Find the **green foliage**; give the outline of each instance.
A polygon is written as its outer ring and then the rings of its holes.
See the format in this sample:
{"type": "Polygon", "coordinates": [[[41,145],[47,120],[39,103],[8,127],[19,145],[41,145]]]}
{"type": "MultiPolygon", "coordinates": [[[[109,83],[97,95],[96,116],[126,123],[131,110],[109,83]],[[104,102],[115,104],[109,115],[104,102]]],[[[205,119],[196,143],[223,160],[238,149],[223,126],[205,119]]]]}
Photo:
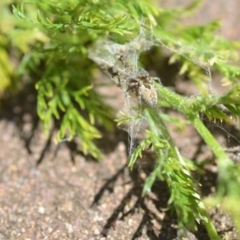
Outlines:
{"type": "MultiPolygon", "coordinates": [[[[219,22],[215,21],[205,25],[191,26],[187,27],[181,23],[181,19],[193,13],[201,1],[197,0],[184,9],[160,9],[148,1],[140,0],[129,1],[85,0],[59,1],[53,0],[9,1],[5,0],[0,2],[0,58],[1,62],[0,75],[0,93],[10,86],[13,80],[28,79],[36,84],[38,103],[37,112],[44,125],[45,132],[48,132],[54,122],[58,121],[60,125],[57,136],[58,141],[64,138],[71,139],[76,136],[80,137],[83,151],[91,154],[97,158],[101,158],[101,152],[95,145],[93,140],[101,136],[95,125],[100,124],[111,129],[113,116],[110,108],[104,103],[103,98],[97,93],[93,79],[93,64],[88,58],[88,51],[92,43],[101,38],[108,38],[114,41],[125,43],[136,37],[143,27],[153,37],[156,47],[168,49],[171,53],[170,63],[178,62],[181,66],[179,74],[184,74],[195,83],[200,92],[200,96],[188,98],[183,97],[158,84],[155,84],[159,97],[158,107],[151,110],[144,108],[137,116],[125,115],[117,120],[118,124],[140,122],[142,118],[147,119],[148,125],[147,136],[131,154],[129,164],[131,168],[145,149],[150,146],[157,156],[157,162],[152,173],[147,179],[142,194],[149,192],[156,179],[165,180],[168,184],[171,195],[169,205],[174,207],[179,217],[179,226],[196,230],[196,222],[202,221],[205,225],[211,239],[218,239],[217,234],[207,214],[201,198],[196,188],[198,184],[191,175],[192,168],[177,150],[164,124],[165,121],[170,121],[180,127],[185,124],[165,114],[159,114],[159,106],[178,110],[185,116],[189,124],[193,125],[211,149],[217,158],[219,170],[219,197],[227,196],[225,202],[240,198],[239,187],[239,169],[234,167],[231,161],[215,139],[201,121],[199,115],[204,114],[211,120],[218,119],[231,122],[231,118],[219,109],[220,104],[226,107],[232,115],[236,117],[240,116],[239,95],[239,87],[240,69],[237,65],[238,57],[236,53],[240,46],[238,42],[231,42],[219,37],[215,33],[219,26],[219,22]],[[223,81],[230,86],[229,92],[223,95],[215,96],[210,92],[208,83],[211,79],[210,67],[222,74],[223,81]],[[14,56],[19,60],[14,74],[11,58],[6,49],[12,47],[14,56]],[[9,11],[10,3],[15,16],[11,15],[9,11]]],[[[232,214],[235,220],[237,215],[232,214]]]]}
{"type": "Polygon", "coordinates": [[[200,196],[196,188],[197,183],[191,175],[191,171],[194,170],[182,157],[174,145],[161,117],[156,111],[148,109],[144,109],[144,115],[147,119],[151,130],[147,132],[147,137],[140,143],[131,156],[128,166],[132,168],[138,157],[142,157],[142,152],[151,145],[151,149],[157,154],[157,162],[152,173],[150,174],[145,183],[143,190],[143,195],[150,191],[152,186],[157,179],[166,181],[168,185],[170,192],[169,206],[173,205],[178,216],[179,226],[183,228],[187,226],[189,229],[196,230],[196,223],[202,221],[205,225],[211,239],[219,239],[219,238],[210,220],[200,196]]]}

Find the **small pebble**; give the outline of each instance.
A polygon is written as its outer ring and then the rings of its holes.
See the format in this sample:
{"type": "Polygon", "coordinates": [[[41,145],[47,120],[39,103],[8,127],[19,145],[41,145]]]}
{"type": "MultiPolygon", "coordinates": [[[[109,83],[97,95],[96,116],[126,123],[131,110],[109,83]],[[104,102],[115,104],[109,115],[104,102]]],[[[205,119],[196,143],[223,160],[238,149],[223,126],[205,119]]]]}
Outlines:
{"type": "Polygon", "coordinates": [[[38,208],[38,213],[41,214],[45,214],[45,208],[41,206],[39,207],[38,208]]]}
{"type": "Polygon", "coordinates": [[[94,235],[99,235],[100,233],[99,229],[95,229],[94,231],[94,235]]]}
{"type": "Polygon", "coordinates": [[[65,223],[65,227],[67,228],[68,233],[72,233],[73,232],[73,228],[71,224],[67,223],[65,223]]]}

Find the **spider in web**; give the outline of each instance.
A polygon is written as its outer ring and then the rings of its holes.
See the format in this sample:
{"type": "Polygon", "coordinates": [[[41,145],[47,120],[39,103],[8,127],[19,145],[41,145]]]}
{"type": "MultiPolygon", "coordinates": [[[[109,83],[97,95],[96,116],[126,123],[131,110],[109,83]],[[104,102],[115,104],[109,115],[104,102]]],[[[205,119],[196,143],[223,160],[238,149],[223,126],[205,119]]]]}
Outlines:
{"type": "Polygon", "coordinates": [[[136,70],[132,70],[130,65],[125,61],[125,56],[121,54],[118,58],[118,59],[122,64],[124,68],[124,72],[122,69],[120,70],[112,66],[107,68],[107,71],[109,75],[110,75],[112,79],[116,79],[117,77],[118,86],[122,87],[123,89],[123,83],[125,83],[127,92],[132,92],[138,99],[139,103],[143,102],[149,107],[154,108],[156,105],[158,100],[157,91],[153,84],[154,80],[160,82],[160,79],[156,77],[150,77],[148,72],[142,68],[136,70]]]}

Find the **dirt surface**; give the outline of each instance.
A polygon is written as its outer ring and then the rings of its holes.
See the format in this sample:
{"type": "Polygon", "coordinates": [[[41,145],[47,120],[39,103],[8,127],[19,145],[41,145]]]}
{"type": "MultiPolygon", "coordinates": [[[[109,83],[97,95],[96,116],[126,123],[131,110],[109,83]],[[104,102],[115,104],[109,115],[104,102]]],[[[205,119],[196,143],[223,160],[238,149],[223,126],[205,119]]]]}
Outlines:
{"type": "MultiPolygon", "coordinates": [[[[165,183],[159,181],[153,187],[152,192],[143,199],[141,195],[144,181],[151,171],[154,164],[154,157],[149,151],[141,158],[131,172],[127,167],[128,136],[126,132],[117,128],[111,132],[101,129],[103,136],[97,143],[103,152],[105,157],[100,163],[88,157],[84,156],[77,147],[77,139],[70,143],[62,142],[56,145],[53,141],[55,131],[54,129],[47,139],[36,115],[36,94],[31,86],[26,86],[24,91],[17,97],[6,102],[1,112],[0,131],[1,136],[0,141],[1,150],[0,155],[0,239],[84,239],[167,239],[198,239],[202,240],[209,239],[203,226],[199,225],[199,230],[195,233],[186,233],[184,238],[179,237],[176,215],[169,211],[165,211],[169,197],[169,192],[165,183]]],[[[211,154],[194,129],[190,127],[183,131],[169,125],[169,129],[174,140],[185,157],[199,161],[211,158],[211,154]]],[[[232,239],[237,239],[234,229],[229,217],[221,212],[217,207],[209,212],[220,235],[232,239]]],[[[216,167],[213,163],[206,170],[206,174],[197,177],[202,185],[201,193],[204,197],[216,191],[216,167]]],[[[180,80],[176,86],[176,92],[185,89],[194,91],[194,87],[188,82],[180,80]]],[[[223,144],[227,144],[227,133],[216,131],[216,136],[223,144]]],[[[121,92],[113,85],[110,92],[119,97],[116,106],[121,102],[121,92]]],[[[171,110],[169,114],[176,117],[183,118],[176,112],[171,110]]]]}
{"type": "MultiPolygon", "coordinates": [[[[165,211],[169,197],[169,192],[164,182],[157,182],[153,187],[152,192],[144,198],[141,197],[142,187],[147,176],[153,168],[154,158],[151,153],[147,152],[131,172],[126,166],[127,159],[128,136],[123,130],[115,129],[112,133],[102,130],[103,138],[97,143],[105,155],[104,159],[99,163],[88,157],[84,157],[78,149],[76,142],[63,142],[56,145],[51,140],[54,135],[54,131],[47,139],[36,117],[35,108],[35,93],[30,89],[11,101],[8,101],[1,113],[0,130],[1,137],[0,142],[1,149],[0,154],[0,236],[0,240],[17,239],[31,240],[52,239],[115,239],[119,240],[132,239],[170,239],[198,239],[202,240],[209,239],[205,230],[201,225],[195,234],[186,233],[184,238],[179,237],[176,214],[165,211]]],[[[204,159],[210,154],[193,128],[189,128],[184,132],[169,127],[173,137],[183,155],[193,159],[204,159]]],[[[217,208],[209,212],[220,234],[231,239],[237,239],[233,226],[229,218],[217,208]]],[[[199,176],[199,180],[203,185],[201,192],[205,196],[215,192],[216,180],[216,172],[212,165],[204,176],[199,176]]],[[[178,116],[173,110],[170,114],[178,116]]]]}
{"type": "MultiPolygon", "coordinates": [[[[77,148],[77,140],[70,143],[63,142],[56,145],[52,140],[56,131],[53,131],[47,139],[36,115],[36,95],[33,89],[27,87],[16,99],[8,100],[4,105],[0,115],[0,219],[0,240],[18,239],[23,240],[62,239],[78,239],[82,240],[109,239],[123,240],[134,239],[142,240],[149,239],[153,240],[157,239],[168,240],[178,239],[193,240],[205,240],[209,239],[203,226],[199,225],[199,230],[195,233],[185,233],[185,238],[181,238],[177,225],[176,214],[165,211],[169,196],[169,192],[164,182],[157,182],[153,187],[152,192],[144,198],[141,197],[142,188],[146,177],[152,169],[154,161],[154,156],[147,152],[131,172],[126,166],[127,160],[128,137],[126,132],[116,128],[113,132],[108,132],[102,129],[103,137],[98,143],[104,153],[104,159],[99,163],[88,157],[84,156],[77,148]]],[[[184,133],[168,126],[173,138],[184,156],[199,161],[212,156],[193,128],[188,128],[184,133]]],[[[208,211],[220,235],[226,239],[237,240],[237,236],[230,218],[217,207],[208,211]]],[[[216,191],[216,168],[214,164],[207,169],[205,176],[198,176],[198,180],[202,183],[201,195],[206,196],[216,191]]],[[[216,137],[224,146],[235,144],[233,139],[230,144],[228,137],[232,132],[239,134],[235,128],[227,128],[227,133],[218,128],[213,130],[216,137]]],[[[175,85],[175,90],[181,92],[186,88],[190,94],[195,91],[189,82],[180,81],[175,85]]],[[[113,87],[113,93],[119,93],[119,88],[113,87]]],[[[173,110],[170,114],[181,117],[173,110]]],[[[121,96],[117,106],[121,105],[121,96]]],[[[218,6],[216,1],[212,7],[218,6]]]]}

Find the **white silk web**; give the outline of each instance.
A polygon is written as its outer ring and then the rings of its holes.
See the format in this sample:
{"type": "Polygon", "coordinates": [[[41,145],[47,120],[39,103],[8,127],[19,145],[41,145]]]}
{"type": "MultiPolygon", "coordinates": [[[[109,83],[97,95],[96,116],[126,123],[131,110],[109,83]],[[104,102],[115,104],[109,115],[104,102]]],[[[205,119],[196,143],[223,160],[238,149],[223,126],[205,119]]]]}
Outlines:
{"type": "Polygon", "coordinates": [[[118,44],[107,39],[97,41],[89,52],[89,58],[99,65],[112,80],[123,90],[126,110],[128,115],[137,118],[137,121],[131,121],[128,125],[127,129],[129,136],[129,154],[130,156],[135,146],[135,140],[137,135],[145,124],[145,120],[142,117],[138,118],[140,112],[138,107],[141,103],[142,99],[149,105],[156,105],[155,100],[148,99],[148,93],[155,93],[156,90],[150,82],[152,78],[150,78],[148,72],[139,66],[139,55],[143,52],[149,50],[154,45],[154,41],[151,38],[152,35],[142,31],[137,37],[131,41],[125,44],[118,44]]]}
{"type": "MultiPolygon", "coordinates": [[[[89,58],[102,68],[109,77],[122,89],[124,94],[125,106],[127,110],[127,115],[135,117],[139,116],[139,110],[138,106],[142,100],[148,101],[147,97],[143,97],[144,90],[148,89],[141,83],[150,78],[147,72],[139,64],[139,56],[142,52],[150,50],[151,47],[156,46],[162,47],[169,50],[169,51],[180,55],[184,57],[202,68],[208,78],[208,88],[211,88],[211,79],[212,81],[210,66],[210,62],[200,58],[198,54],[197,54],[199,50],[191,46],[185,46],[180,43],[165,37],[157,38],[149,31],[142,28],[138,36],[128,43],[123,44],[119,44],[107,39],[99,40],[93,45],[89,51],[89,58]],[[137,96],[136,92],[129,90],[133,80],[135,81],[134,84],[138,84],[138,89],[142,90],[142,98],[137,96]],[[171,42],[171,48],[163,42],[171,42]],[[131,94],[132,92],[136,94],[131,94]]],[[[141,128],[146,127],[146,121],[140,117],[138,121],[134,121],[129,124],[127,129],[129,136],[129,154],[130,156],[135,146],[135,139],[141,128]]],[[[152,92],[149,91],[145,93],[153,93],[155,89],[151,83],[147,83],[152,92]]]]}

